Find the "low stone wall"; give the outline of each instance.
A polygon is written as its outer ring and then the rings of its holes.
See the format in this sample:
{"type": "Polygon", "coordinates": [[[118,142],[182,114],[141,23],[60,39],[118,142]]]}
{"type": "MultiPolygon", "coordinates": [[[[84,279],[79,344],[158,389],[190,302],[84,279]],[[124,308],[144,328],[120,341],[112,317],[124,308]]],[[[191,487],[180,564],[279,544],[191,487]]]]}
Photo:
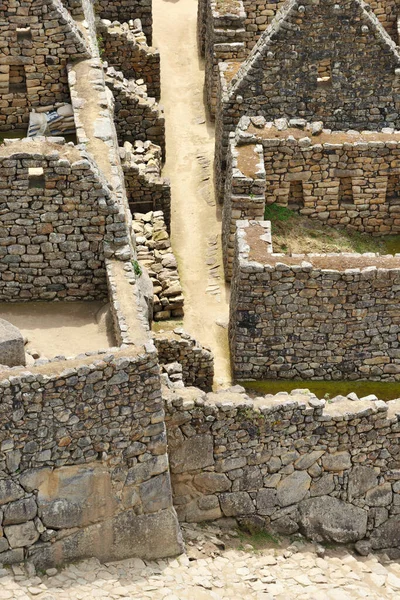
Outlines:
{"type": "Polygon", "coordinates": [[[214,359],[211,350],[203,346],[181,328],[177,328],[172,331],[164,331],[157,333],[153,333],[153,339],[158,352],[160,364],[167,364],[178,362],[182,367],[182,378],[185,385],[190,386],[196,386],[203,390],[209,391],[212,387],[214,372],[214,359]]]}
{"type": "Polygon", "coordinates": [[[0,299],[8,301],[16,301],[66,299],[99,299],[107,296],[104,260],[105,246],[109,255],[128,242],[125,217],[92,158],[84,151],[67,145],[51,143],[49,138],[14,142],[3,146],[0,152],[0,175],[5,183],[8,195],[2,197],[0,222],[2,226],[0,254],[0,299]]]}
{"type": "Polygon", "coordinates": [[[146,213],[152,211],[162,211],[168,231],[170,230],[171,208],[171,192],[170,179],[161,177],[162,167],[162,155],[161,148],[148,141],[142,142],[138,140],[133,147],[129,142],[125,142],[124,147],[120,149],[120,154],[128,202],[131,213],[146,213]]]}
{"type": "Polygon", "coordinates": [[[160,97],[161,90],[160,85],[160,56],[159,51],[147,45],[145,37],[141,31],[127,23],[112,22],[104,20],[100,20],[97,25],[98,34],[101,38],[101,51],[102,57],[109,65],[122,72],[127,79],[139,80],[143,79],[146,85],[148,95],[157,99],[160,97]]]}
{"type": "Polygon", "coordinates": [[[83,558],[95,556],[104,561],[136,556],[149,558],[179,554],[182,548],[176,516],[172,507],[163,408],[161,397],[159,372],[155,348],[150,345],[145,350],[113,351],[67,362],[57,361],[30,368],[30,372],[14,369],[0,373],[0,462],[1,466],[0,489],[1,519],[0,560],[2,564],[11,564],[29,558],[37,567],[44,568],[83,558]],[[163,545],[154,544],[154,539],[162,535],[163,545]]]}
{"type": "Polygon", "coordinates": [[[202,394],[193,388],[182,390],[162,389],[165,400],[169,452],[174,501],[180,520],[194,522],[233,517],[250,526],[284,534],[292,534],[298,531],[317,542],[346,543],[359,542],[358,546],[365,554],[372,550],[390,549],[398,557],[400,533],[400,400],[389,402],[362,400],[353,402],[346,398],[330,403],[300,391],[250,400],[244,394],[229,392],[202,394]]]}
{"type": "Polygon", "coordinates": [[[152,0],[135,0],[134,4],[131,0],[114,0],[111,2],[108,0],[95,0],[95,9],[96,13],[100,18],[112,21],[127,22],[138,19],[141,21],[142,28],[148,43],[150,46],[152,42],[152,0]]]}
{"type": "Polygon", "coordinates": [[[371,254],[296,255],[291,257],[271,252],[270,222],[239,221],[231,293],[229,335],[234,378],[239,380],[258,379],[364,379],[400,381],[400,306],[398,300],[400,280],[400,256],[382,256],[371,254]]]}
{"type": "Polygon", "coordinates": [[[133,80],[127,81],[121,72],[116,71],[112,67],[107,69],[105,77],[105,83],[113,93],[114,99],[114,121],[118,137],[119,146],[123,146],[126,141],[133,143],[138,140],[143,141],[149,140],[162,148],[162,155],[165,161],[165,119],[163,109],[155,102],[154,98],[149,98],[143,86],[139,86],[133,80]]]}

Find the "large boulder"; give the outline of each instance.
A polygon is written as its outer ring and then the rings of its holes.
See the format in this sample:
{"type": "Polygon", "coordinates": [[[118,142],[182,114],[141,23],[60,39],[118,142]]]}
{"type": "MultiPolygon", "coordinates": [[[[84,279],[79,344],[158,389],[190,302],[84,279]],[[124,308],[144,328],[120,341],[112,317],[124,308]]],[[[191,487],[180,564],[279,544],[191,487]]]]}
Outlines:
{"type": "Polygon", "coordinates": [[[314,498],[306,499],[299,504],[299,524],[302,532],[307,537],[319,542],[328,541],[326,542],[348,543],[357,541],[365,537],[367,529],[367,511],[327,495],[314,498]]]}

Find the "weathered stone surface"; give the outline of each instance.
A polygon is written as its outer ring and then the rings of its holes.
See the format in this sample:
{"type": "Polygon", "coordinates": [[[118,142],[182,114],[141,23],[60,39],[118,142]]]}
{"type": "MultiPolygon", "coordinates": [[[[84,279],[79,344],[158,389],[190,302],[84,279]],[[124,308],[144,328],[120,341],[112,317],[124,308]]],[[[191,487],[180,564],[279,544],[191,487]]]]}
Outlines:
{"type": "Polygon", "coordinates": [[[302,470],[306,470],[310,468],[324,453],[324,451],[314,451],[303,455],[294,462],[295,469],[302,470]]]}
{"type": "Polygon", "coordinates": [[[262,515],[270,516],[274,513],[278,504],[277,499],[277,494],[276,490],[271,488],[272,489],[263,489],[259,490],[257,494],[256,499],[257,512],[262,515]]]}
{"type": "Polygon", "coordinates": [[[219,473],[208,472],[204,472],[195,476],[193,481],[195,486],[201,491],[212,494],[216,492],[222,492],[226,491],[230,489],[231,483],[225,474],[219,473]]]}
{"type": "Polygon", "coordinates": [[[4,533],[12,549],[31,546],[35,542],[39,539],[39,533],[37,530],[33,521],[29,521],[22,524],[5,526],[4,533]]]}
{"type": "Polygon", "coordinates": [[[394,548],[399,546],[400,534],[400,516],[393,516],[380,526],[373,531],[370,539],[371,545],[374,550],[378,550],[384,548],[394,548]]]}
{"type": "Polygon", "coordinates": [[[147,515],[135,515],[134,511],[126,511],[115,517],[104,522],[86,527],[61,540],[44,545],[40,549],[34,546],[29,553],[30,560],[39,568],[55,566],[83,558],[95,557],[102,561],[106,561],[108,556],[114,556],[116,561],[135,556],[145,559],[168,557],[180,554],[183,550],[183,543],[177,518],[174,509],[169,509],[147,515]],[[163,540],[155,544],[155,540],[163,540]]]}
{"type": "Polygon", "coordinates": [[[351,460],[349,452],[338,452],[331,454],[325,454],[322,459],[322,465],[326,471],[340,471],[351,468],[351,460]]]}
{"type": "Polygon", "coordinates": [[[377,473],[373,467],[359,465],[354,466],[349,475],[348,492],[349,500],[362,496],[370,489],[377,485],[378,478],[377,473]]]}
{"type": "Polygon", "coordinates": [[[332,474],[324,474],[322,477],[313,482],[310,488],[310,496],[321,496],[330,494],[335,488],[334,479],[332,474]]]}
{"type": "Polygon", "coordinates": [[[2,505],[12,501],[17,500],[23,497],[24,491],[20,485],[9,479],[2,479],[0,482],[0,505],[2,505]]]}
{"type": "Polygon", "coordinates": [[[30,498],[18,500],[7,505],[4,511],[3,525],[17,524],[32,520],[36,516],[37,512],[37,506],[34,498],[32,497],[30,498]]]}
{"type": "Polygon", "coordinates": [[[188,522],[197,522],[217,520],[223,516],[217,496],[207,495],[199,498],[195,499],[185,506],[184,520],[188,522]]]}
{"type": "Polygon", "coordinates": [[[391,505],[392,501],[392,485],[388,482],[381,485],[375,487],[367,491],[366,496],[366,501],[369,506],[375,506],[379,507],[391,505]]]}
{"type": "Polygon", "coordinates": [[[299,505],[299,522],[301,530],[306,536],[316,541],[321,542],[326,541],[330,542],[347,543],[354,542],[365,537],[367,529],[367,521],[368,513],[364,510],[342,501],[328,496],[322,496],[324,497],[312,498],[302,501],[299,505]]]}
{"type": "Polygon", "coordinates": [[[247,492],[237,492],[235,493],[225,493],[220,495],[221,508],[225,516],[228,517],[250,514],[255,512],[255,508],[250,496],[247,492]]]}
{"type": "Polygon", "coordinates": [[[305,471],[298,471],[280,481],[277,487],[277,501],[283,507],[300,502],[306,495],[310,487],[311,482],[311,478],[305,471]]]}
{"type": "Polygon", "coordinates": [[[212,437],[209,435],[196,435],[185,440],[183,443],[176,447],[171,448],[170,453],[170,464],[172,473],[181,473],[185,471],[197,470],[206,467],[211,466],[214,462],[212,437]]]}
{"type": "Polygon", "coordinates": [[[145,513],[153,513],[168,508],[172,503],[172,493],[169,473],[164,473],[154,477],[140,485],[139,490],[143,508],[145,513]]]}
{"type": "Polygon", "coordinates": [[[54,529],[82,527],[113,515],[115,501],[113,495],[109,471],[101,466],[78,466],[76,467],[63,467],[54,472],[48,473],[48,478],[40,485],[37,499],[41,517],[45,526],[54,529]]]}

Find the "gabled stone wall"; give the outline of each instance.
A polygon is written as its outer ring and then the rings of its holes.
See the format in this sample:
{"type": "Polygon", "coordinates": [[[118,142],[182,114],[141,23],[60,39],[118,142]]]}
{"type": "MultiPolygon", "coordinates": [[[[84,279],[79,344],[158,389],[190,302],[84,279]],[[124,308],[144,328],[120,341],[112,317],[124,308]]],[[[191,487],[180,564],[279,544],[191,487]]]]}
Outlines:
{"type": "Polygon", "coordinates": [[[0,149],[0,174],[3,182],[2,211],[0,218],[2,226],[0,256],[0,296],[3,301],[17,301],[65,299],[99,299],[107,296],[107,289],[104,264],[104,253],[111,255],[120,247],[128,244],[128,232],[122,208],[118,206],[107,185],[90,156],[84,152],[66,145],[52,144],[47,141],[14,142],[0,149]]]}
{"type": "Polygon", "coordinates": [[[103,20],[97,23],[98,34],[102,37],[101,46],[102,58],[109,63],[109,65],[122,72],[127,79],[143,80],[146,85],[148,95],[157,99],[160,97],[161,90],[160,85],[160,58],[159,51],[147,45],[146,41],[141,31],[135,33],[136,30],[127,23],[112,22],[103,20]]]}
{"type": "Polygon", "coordinates": [[[237,234],[231,293],[229,335],[233,374],[236,380],[290,379],[365,380],[400,381],[400,306],[398,300],[398,291],[400,283],[400,256],[382,256],[371,254],[296,255],[291,257],[272,253],[269,222],[239,221],[237,234]]]}
{"type": "Polygon", "coordinates": [[[394,558],[398,557],[400,533],[400,459],[399,436],[400,401],[386,402],[339,397],[333,402],[318,399],[307,391],[298,391],[250,399],[245,394],[232,391],[204,394],[193,388],[183,390],[164,390],[171,474],[175,506],[181,521],[196,522],[232,517],[251,529],[260,529],[290,535],[299,532],[318,542],[351,543],[363,540],[360,550],[366,555],[372,550],[386,550],[394,558]]]}
{"type": "Polygon", "coordinates": [[[335,130],[379,130],[387,126],[400,129],[400,105],[398,101],[400,56],[393,41],[385,31],[368,5],[355,0],[347,0],[338,5],[329,2],[308,0],[301,5],[291,0],[279,11],[270,27],[261,37],[249,56],[232,78],[225,77],[226,65],[220,67],[220,78],[216,114],[216,186],[221,198],[223,191],[229,133],[233,132],[240,118],[245,115],[252,116],[262,115],[269,120],[281,117],[300,117],[312,121],[324,121],[325,126],[335,130]]]}

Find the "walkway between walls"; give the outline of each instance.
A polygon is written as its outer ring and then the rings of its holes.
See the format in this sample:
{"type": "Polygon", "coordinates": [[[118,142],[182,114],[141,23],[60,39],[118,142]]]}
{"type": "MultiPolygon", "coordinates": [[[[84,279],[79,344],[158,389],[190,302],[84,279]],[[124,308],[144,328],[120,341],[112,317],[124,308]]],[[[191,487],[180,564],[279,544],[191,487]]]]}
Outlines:
{"type": "Polygon", "coordinates": [[[214,126],[207,118],[203,99],[204,79],[203,61],[199,58],[196,38],[197,0],[153,0],[154,34],[153,44],[161,51],[161,103],[165,108],[166,126],[167,161],[162,175],[171,179],[172,193],[172,245],[178,260],[180,274],[185,296],[184,328],[198,340],[212,349],[215,357],[215,382],[217,386],[230,383],[230,371],[227,330],[229,307],[229,290],[224,281],[222,261],[220,207],[215,205],[213,182],[214,126]]]}

